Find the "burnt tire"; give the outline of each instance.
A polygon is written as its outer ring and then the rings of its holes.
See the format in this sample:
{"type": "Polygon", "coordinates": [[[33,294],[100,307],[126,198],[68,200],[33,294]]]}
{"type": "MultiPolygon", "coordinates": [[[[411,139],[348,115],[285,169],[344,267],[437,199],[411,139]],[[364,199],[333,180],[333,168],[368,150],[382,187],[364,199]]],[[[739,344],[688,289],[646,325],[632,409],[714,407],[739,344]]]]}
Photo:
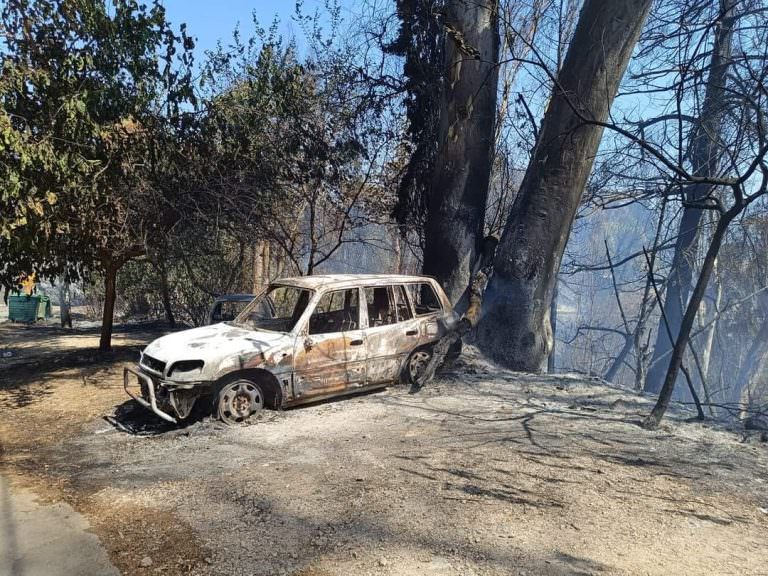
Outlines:
{"type": "Polygon", "coordinates": [[[242,424],[265,407],[265,392],[260,384],[246,378],[238,378],[234,380],[224,382],[218,386],[214,396],[212,413],[215,418],[228,425],[242,424]]]}
{"type": "Polygon", "coordinates": [[[423,347],[415,350],[410,354],[405,364],[403,371],[403,381],[414,386],[416,379],[423,373],[432,356],[432,349],[423,347]]]}

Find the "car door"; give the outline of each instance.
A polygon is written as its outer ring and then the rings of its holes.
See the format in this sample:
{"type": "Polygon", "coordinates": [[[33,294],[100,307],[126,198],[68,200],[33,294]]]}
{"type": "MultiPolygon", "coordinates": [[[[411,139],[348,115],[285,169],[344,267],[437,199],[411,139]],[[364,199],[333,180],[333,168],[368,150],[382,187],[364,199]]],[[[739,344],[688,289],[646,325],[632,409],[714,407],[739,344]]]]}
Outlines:
{"type": "Polygon", "coordinates": [[[426,345],[434,342],[440,337],[440,332],[439,319],[445,315],[442,302],[431,282],[423,282],[406,284],[406,290],[409,294],[416,320],[415,324],[419,331],[419,345],[426,345]]]}
{"type": "Polygon", "coordinates": [[[367,315],[367,327],[364,331],[364,337],[367,354],[367,383],[374,384],[393,381],[399,378],[400,369],[407,356],[416,346],[419,340],[418,322],[414,318],[402,285],[384,285],[364,288],[365,304],[367,315]]]}
{"type": "Polygon", "coordinates": [[[365,343],[365,333],[363,329],[364,307],[359,305],[362,300],[362,290],[356,287],[354,291],[350,290],[348,296],[350,300],[347,317],[350,319],[343,328],[343,334],[346,346],[346,374],[348,387],[352,389],[364,387],[367,382],[367,351],[365,343]]]}
{"type": "MultiPolygon", "coordinates": [[[[348,388],[349,382],[347,371],[347,349],[354,340],[362,340],[362,336],[357,334],[359,318],[359,291],[355,288],[327,292],[320,297],[305,326],[300,330],[296,340],[294,358],[294,396],[298,399],[306,399],[318,396],[325,396],[343,392],[348,388]]],[[[354,344],[358,348],[362,344],[354,344]]]]}

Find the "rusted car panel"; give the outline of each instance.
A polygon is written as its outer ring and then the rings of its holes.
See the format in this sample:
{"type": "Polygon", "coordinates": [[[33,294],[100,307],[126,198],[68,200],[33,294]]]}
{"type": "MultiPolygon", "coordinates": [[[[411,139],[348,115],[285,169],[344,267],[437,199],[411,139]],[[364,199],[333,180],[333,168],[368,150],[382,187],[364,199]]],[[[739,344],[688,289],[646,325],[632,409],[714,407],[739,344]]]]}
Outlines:
{"type": "Polygon", "coordinates": [[[153,341],[143,352],[138,366],[124,372],[125,391],[143,406],[172,422],[186,419],[199,398],[219,395],[225,383],[237,378],[258,383],[255,404],[260,408],[266,394],[276,407],[285,407],[361,390],[385,386],[401,377],[408,358],[417,349],[427,350],[457,318],[441,288],[434,279],[420,276],[383,275],[326,275],[277,279],[233,321],[206,326],[168,335],[153,341]]]}

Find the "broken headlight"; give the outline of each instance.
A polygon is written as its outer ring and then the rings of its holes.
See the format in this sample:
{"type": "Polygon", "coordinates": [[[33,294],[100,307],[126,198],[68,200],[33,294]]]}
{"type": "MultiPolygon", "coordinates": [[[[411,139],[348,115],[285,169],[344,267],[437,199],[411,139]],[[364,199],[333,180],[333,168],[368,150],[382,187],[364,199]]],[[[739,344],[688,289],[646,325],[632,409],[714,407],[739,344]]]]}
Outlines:
{"type": "Polygon", "coordinates": [[[176,362],[172,365],[168,373],[168,377],[180,380],[192,380],[199,377],[201,375],[204,364],[203,360],[187,360],[176,362]]]}

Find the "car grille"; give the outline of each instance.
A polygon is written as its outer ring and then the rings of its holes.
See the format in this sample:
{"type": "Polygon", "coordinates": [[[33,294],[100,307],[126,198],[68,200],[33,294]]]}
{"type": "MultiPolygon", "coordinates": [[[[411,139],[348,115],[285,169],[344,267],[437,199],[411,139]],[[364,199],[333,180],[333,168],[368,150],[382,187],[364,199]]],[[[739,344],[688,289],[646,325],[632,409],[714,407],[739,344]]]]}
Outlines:
{"type": "Polygon", "coordinates": [[[166,365],[165,362],[160,361],[148,355],[144,354],[142,357],[141,362],[142,365],[147,368],[162,375],[164,373],[166,365]]]}

